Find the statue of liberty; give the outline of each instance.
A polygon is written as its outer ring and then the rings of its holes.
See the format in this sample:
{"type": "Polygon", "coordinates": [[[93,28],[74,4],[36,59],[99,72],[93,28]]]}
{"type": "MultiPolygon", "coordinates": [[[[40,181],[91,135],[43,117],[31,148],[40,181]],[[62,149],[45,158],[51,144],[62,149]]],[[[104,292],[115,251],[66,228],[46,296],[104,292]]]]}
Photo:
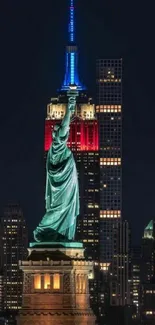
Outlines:
{"type": "Polygon", "coordinates": [[[46,167],[47,171],[46,182],[46,192],[45,196],[46,206],[46,213],[37,227],[34,231],[34,239],[38,242],[68,241],[74,240],[76,225],[76,220],[79,213],[79,193],[77,173],[76,167],[73,155],[71,151],[67,146],[67,142],[69,134],[71,116],[75,109],[77,93],[73,91],[70,94],[65,115],[60,125],[55,125],[53,132],[53,141],[48,153],[46,167]]]}

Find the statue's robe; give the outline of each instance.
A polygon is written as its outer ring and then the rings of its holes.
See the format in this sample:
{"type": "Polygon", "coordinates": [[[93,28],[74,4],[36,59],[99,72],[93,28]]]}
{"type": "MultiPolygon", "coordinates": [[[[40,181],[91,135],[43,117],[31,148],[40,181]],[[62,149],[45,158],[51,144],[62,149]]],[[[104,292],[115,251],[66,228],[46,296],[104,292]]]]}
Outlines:
{"type": "Polygon", "coordinates": [[[73,240],[75,235],[76,224],[76,220],[79,213],[79,193],[77,173],[76,167],[73,155],[69,148],[67,146],[67,141],[69,133],[67,129],[66,135],[63,138],[61,135],[61,124],[54,133],[53,136],[53,141],[48,153],[47,158],[47,163],[46,168],[47,168],[46,191],[45,199],[46,201],[46,213],[43,218],[39,225],[34,232],[34,236],[35,240],[40,241],[67,240],[73,240]]]}

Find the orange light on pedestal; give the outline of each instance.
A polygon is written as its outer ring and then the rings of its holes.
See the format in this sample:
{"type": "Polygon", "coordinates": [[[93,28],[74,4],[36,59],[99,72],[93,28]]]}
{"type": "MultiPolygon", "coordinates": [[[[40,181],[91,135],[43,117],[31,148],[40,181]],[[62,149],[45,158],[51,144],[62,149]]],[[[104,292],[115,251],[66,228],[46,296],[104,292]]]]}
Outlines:
{"type": "Polygon", "coordinates": [[[83,292],[82,291],[82,277],[83,276],[79,275],[79,293],[83,292]]]}
{"type": "Polygon", "coordinates": [[[44,277],[44,289],[50,289],[50,275],[49,274],[45,274],[44,277]]]}
{"type": "Polygon", "coordinates": [[[35,276],[34,274],[34,289],[41,289],[41,275],[40,274],[36,274],[35,276]]]}
{"type": "Polygon", "coordinates": [[[87,276],[83,275],[83,293],[87,292],[86,291],[86,277],[87,276]]]}
{"type": "Polygon", "coordinates": [[[54,274],[53,277],[53,289],[58,290],[60,289],[60,274],[54,274]]]}

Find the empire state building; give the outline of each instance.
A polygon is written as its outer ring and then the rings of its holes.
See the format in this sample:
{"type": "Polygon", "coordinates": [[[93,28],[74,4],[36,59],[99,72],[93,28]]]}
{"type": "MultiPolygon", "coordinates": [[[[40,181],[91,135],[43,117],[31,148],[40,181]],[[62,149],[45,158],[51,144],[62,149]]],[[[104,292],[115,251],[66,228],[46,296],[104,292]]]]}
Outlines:
{"type": "Polygon", "coordinates": [[[45,156],[45,163],[46,161],[47,153],[52,142],[52,131],[55,125],[61,121],[65,114],[68,99],[67,98],[67,92],[70,88],[70,85],[76,85],[79,95],[77,101],[76,112],[70,127],[70,136],[68,141],[68,145],[71,149],[74,155],[77,167],[79,180],[80,200],[80,214],[78,218],[76,238],[84,243],[86,250],[86,257],[95,261],[97,261],[99,257],[99,188],[100,184],[99,177],[99,150],[98,127],[98,122],[95,113],[95,106],[92,99],[88,94],[87,90],[80,80],[78,72],[78,48],[76,44],[75,17],[75,7],[74,0],[70,0],[68,11],[69,22],[68,23],[68,43],[66,47],[65,62],[65,75],[61,86],[56,97],[51,98],[51,102],[47,105],[47,114],[45,122],[45,140],[44,144],[45,156]]]}

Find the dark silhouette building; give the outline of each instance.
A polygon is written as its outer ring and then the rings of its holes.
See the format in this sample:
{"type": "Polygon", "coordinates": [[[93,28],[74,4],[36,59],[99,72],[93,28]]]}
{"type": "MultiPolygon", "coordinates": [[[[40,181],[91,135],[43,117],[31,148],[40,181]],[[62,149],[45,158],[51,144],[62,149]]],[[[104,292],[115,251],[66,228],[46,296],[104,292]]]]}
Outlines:
{"type": "Polygon", "coordinates": [[[100,168],[100,214],[99,225],[100,233],[99,231],[100,247],[100,267],[101,273],[100,277],[102,281],[99,294],[100,298],[99,297],[101,323],[103,323],[107,308],[110,304],[110,290],[111,272],[113,257],[114,242],[113,241],[114,235],[113,231],[122,218],[122,59],[98,59],[96,63],[96,110],[99,126],[99,146],[100,168]]]}
{"type": "Polygon", "coordinates": [[[131,249],[131,285],[130,289],[132,305],[136,306],[135,307],[135,312],[134,317],[135,321],[137,319],[138,321],[140,317],[140,313],[141,295],[141,280],[140,275],[142,260],[142,254],[141,246],[133,246],[131,249]]]}
{"type": "Polygon", "coordinates": [[[113,231],[113,255],[111,271],[112,273],[111,285],[110,296],[110,305],[113,306],[122,306],[131,305],[130,285],[131,281],[131,271],[130,273],[131,268],[130,263],[131,265],[130,256],[130,230],[129,225],[127,221],[121,221],[116,224],[113,231]]]}
{"type": "Polygon", "coordinates": [[[113,225],[121,219],[122,215],[122,59],[113,59],[109,60],[105,59],[98,59],[96,67],[96,82],[97,86],[96,93],[96,111],[99,123],[99,136],[100,170],[100,262],[107,263],[111,263],[113,247],[112,234],[113,225]]]}
{"type": "Polygon", "coordinates": [[[2,250],[1,249],[2,267],[2,276],[3,280],[2,294],[2,311],[15,312],[21,308],[22,300],[22,292],[23,276],[18,264],[19,260],[25,259],[27,255],[27,247],[28,237],[25,219],[24,219],[22,210],[19,205],[11,204],[5,207],[3,215],[0,221],[2,250]]]}
{"type": "Polygon", "coordinates": [[[153,276],[154,272],[154,239],[155,241],[154,232],[154,222],[152,219],[145,228],[144,230],[144,234],[142,240],[142,254],[141,252],[142,257],[141,274],[141,283],[145,283],[150,281],[153,276]]]}
{"type": "Polygon", "coordinates": [[[144,230],[144,235],[142,239],[142,254],[141,275],[141,315],[142,323],[146,325],[151,325],[155,324],[155,221],[153,220],[152,219],[144,230]]]}

